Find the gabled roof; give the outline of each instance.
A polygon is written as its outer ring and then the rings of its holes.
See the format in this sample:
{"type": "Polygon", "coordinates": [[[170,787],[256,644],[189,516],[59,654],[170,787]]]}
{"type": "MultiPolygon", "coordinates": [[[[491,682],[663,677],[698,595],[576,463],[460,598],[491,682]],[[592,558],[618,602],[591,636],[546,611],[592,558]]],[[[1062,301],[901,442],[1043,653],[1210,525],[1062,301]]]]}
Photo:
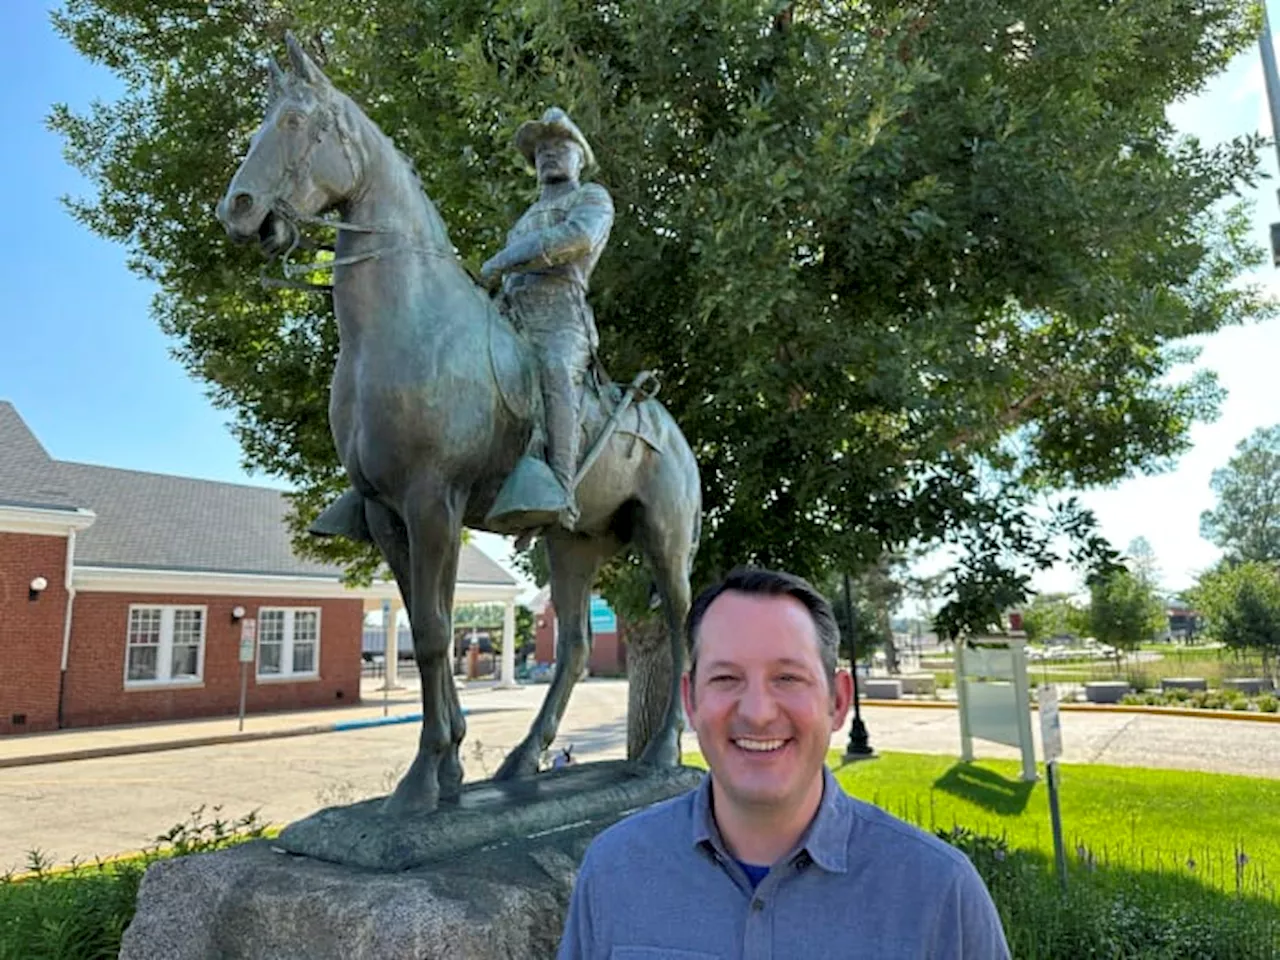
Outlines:
{"type": "MultiPolygon", "coordinates": [[[[96,522],[77,536],[76,566],[301,577],[337,578],[343,571],[337,566],[301,559],[293,553],[285,518],[289,505],[283,493],[273,489],[52,460],[9,403],[0,402],[0,505],[10,502],[69,509],[87,507],[97,514],[96,522]]],[[[458,582],[515,586],[515,579],[475,546],[464,544],[459,561],[458,582]]]]}
{"type": "Polygon", "coordinates": [[[12,506],[74,511],[81,506],[70,493],[58,473],[54,462],[11,404],[0,400],[0,506],[12,506]]]}

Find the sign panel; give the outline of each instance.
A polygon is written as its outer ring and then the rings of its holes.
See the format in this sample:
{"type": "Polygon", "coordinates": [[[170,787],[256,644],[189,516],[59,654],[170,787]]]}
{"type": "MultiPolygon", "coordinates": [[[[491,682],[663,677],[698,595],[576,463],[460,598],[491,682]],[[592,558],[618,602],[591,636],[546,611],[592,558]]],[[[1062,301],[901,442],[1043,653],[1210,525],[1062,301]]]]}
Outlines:
{"type": "Polygon", "coordinates": [[[1018,717],[1017,688],[1013,683],[969,682],[967,690],[969,723],[971,736],[1017,747],[1021,745],[1018,717]]]}
{"type": "Polygon", "coordinates": [[[1059,704],[1056,689],[1053,685],[1044,685],[1038,688],[1037,696],[1038,698],[1044,759],[1046,763],[1058,759],[1062,753],[1062,745],[1059,704]]]}
{"type": "Polygon", "coordinates": [[[241,632],[239,654],[239,663],[252,663],[255,658],[256,630],[256,618],[246,618],[241,621],[241,632]]]}
{"type": "Polygon", "coordinates": [[[608,603],[602,597],[592,596],[590,603],[590,623],[592,632],[596,634],[617,633],[617,618],[608,603]]]}

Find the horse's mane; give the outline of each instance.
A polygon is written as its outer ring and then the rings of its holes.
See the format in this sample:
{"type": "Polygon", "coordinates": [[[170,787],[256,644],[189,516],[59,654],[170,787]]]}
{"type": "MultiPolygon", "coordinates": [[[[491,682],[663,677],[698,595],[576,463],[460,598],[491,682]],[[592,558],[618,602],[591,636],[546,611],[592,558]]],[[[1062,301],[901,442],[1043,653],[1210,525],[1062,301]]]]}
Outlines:
{"type": "Polygon", "coordinates": [[[289,89],[285,94],[296,96],[299,88],[306,91],[322,107],[334,108],[334,121],[341,124],[345,121],[349,130],[354,133],[362,125],[383,141],[406,170],[422,201],[427,219],[426,227],[432,233],[432,239],[445,250],[452,252],[453,248],[446,224],[426,190],[421,176],[412,158],[400,148],[395,142],[360,106],[354,99],[330,83],[327,90],[320,88],[293,73],[289,78],[289,89]]]}

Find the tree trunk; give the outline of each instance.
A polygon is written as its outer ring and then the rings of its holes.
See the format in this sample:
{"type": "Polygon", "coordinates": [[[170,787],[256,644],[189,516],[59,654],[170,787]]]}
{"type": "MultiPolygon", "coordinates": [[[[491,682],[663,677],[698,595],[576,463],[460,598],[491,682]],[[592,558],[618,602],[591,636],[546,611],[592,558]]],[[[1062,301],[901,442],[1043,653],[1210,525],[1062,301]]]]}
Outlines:
{"type": "Polygon", "coordinates": [[[627,723],[627,758],[632,759],[639,757],[655,731],[660,729],[667,709],[672,669],[667,630],[661,617],[655,616],[642,621],[623,623],[624,639],[627,647],[628,700],[627,723]]]}

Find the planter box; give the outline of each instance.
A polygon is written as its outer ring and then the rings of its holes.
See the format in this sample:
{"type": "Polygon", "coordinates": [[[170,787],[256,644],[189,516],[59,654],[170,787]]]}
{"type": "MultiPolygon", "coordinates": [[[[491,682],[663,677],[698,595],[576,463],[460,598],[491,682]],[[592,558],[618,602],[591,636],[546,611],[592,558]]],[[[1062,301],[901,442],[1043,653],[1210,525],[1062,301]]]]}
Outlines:
{"type": "Polygon", "coordinates": [[[1129,684],[1125,681],[1096,681],[1084,683],[1086,702],[1104,704],[1116,704],[1120,703],[1124,695],[1130,692],[1129,684]]]}
{"type": "Polygon", "coordinates": [[[1164,678],[1161,682],[1161,692],[1167,692],[1173,689],[1182,689],[1190,691],[1208,691],[1207,679],[1196,677],[1186,677],[1184,678],[1164,678]]]}
{"type": "Polygon", "coordinates": [[[897,679],[873,678],[860,681],[861,695],[870,699],[898,700],[902,698],[903,687],[902,681],[897,679]]]}
{"type": "Polygon", "coordinates": [[[935,676],[930,673],[918,673],[916,674],[904,674],[898,678],[901,684],[901,690],[903,694],[912,695],[933,695],[936,689],[935,676]]]}
{"type": "Polygon", "coordinates": [[[1252,697],[1271,690],[1273,685],[1269,678],[1236,678],[1223,680],[1223,689],[1236,690],[1252,697]]]}

